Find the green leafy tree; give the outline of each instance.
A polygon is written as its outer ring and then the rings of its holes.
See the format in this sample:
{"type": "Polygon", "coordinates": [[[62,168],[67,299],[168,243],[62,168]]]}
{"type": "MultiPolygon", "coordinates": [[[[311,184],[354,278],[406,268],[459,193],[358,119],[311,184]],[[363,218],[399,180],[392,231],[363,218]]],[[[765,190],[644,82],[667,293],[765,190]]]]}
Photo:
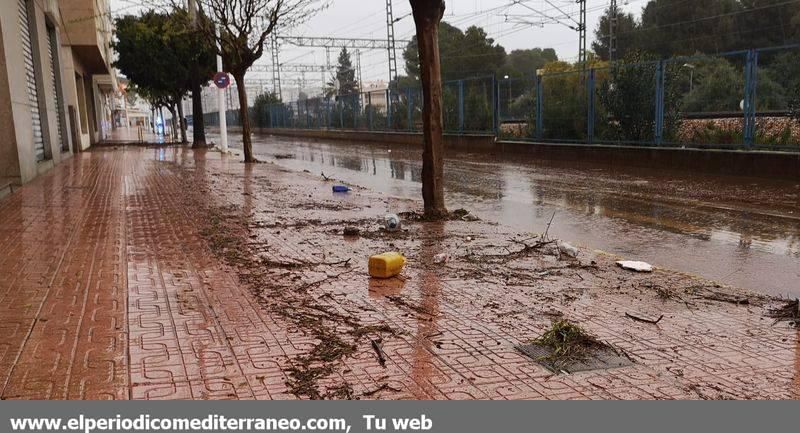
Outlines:
{"type": "MultiPolygon", "coordinates": [[[[473,25],[463,32],[457,28],[443,21],[440,26],[438,39],[441,58],[442,77],[446,80],[492,75],[496,73],[505,62],[506,54],[505,49],[490,38],[482,28],[473,25]]],[[[419,69],[418,46],[416,36],[414,36],[403,53],[403,57],[407,74],[412,82],[418,82],[420,75],[419,69]]]]}
{"type": "MultiPolygon", "coordinates": [[[[603,82],[598,91],[599,101],[608,112],[613,126],[610,130],[613,135],[609,138],[627,141],[650,141],[654,138],[655,118],[655,80],[656,64],[654,55],[634,51],[628,54],[623,65],[616,65],[611,68],[609,79],[603,82]]],[[[669,64],[665,69],[664,110],[664,137],[672,137],[679,125],[680,87],[679,65],[669,64]]]]}
{"type": "Polygon", "coordinates": [[[269,93],[264,93],[260,94],[254,99],[253,106],[251,110],[252,117],[255,121],[255,124],[260,127],[266,127],[270,125],[271,115],[271,107],[281,102],[277,95],[271,92],[269,93]]]}
{"type": "Polygon", "coordinates": [[[800,4],[783,0],[739,0],[742,12],[736,16],[736,29],[741,32],[739,36],[740,41],[737,48],[751,48],[786,45],[800,42],[800,4]]]}
{"type": "Polygon", "coordinates": [[[465,118],[465,130],[474,132],[481,131],[491,131],[493,127],[492,122],[492,108],[490,104],[490,99],[480,86],[475,85],[468,88],[466,92],[464,104],[465,118]]]}
{"type": "MultiPolygon", "coordinates": [[[[676,55],[689,55],[697,52],[709,54],[745,49],[784,45],[800,42],[800,3],[781,0],[651,0],[644,6],[639,22],[631,22],[631,17],[619,17],[618,40],[620,55],[632,48],[654,53],[661,57],[670,57],[676,55]]],[[[597,41],[592,47],[599,56],[607,56],[608,11],[601,19],[596,33],[597,41]]]]}
{"type": "Polygon", "coordinates": [[[345,46],[343,47],[338,58],[338,63],[335,74],[336,83],[338,84],[337,95],[349,95],[359,92],[359,84],[356,79],[356,72],[353,66],[350,54],[345,46]]]}
{"type": "MultiPolygon", "coordinates": [[[[208,76],[210,76],[212,53],[197,41],[197,34],[190,28],[188,14],[184,10],[176,9],[169,13],[147,11],[140,16],[126,15],[115,20],[115,41],[111,44],[118,56],[113,65],[134,84],[138,94],[144,97],[154,106],[167,108],[172,114],[174,120],[177,116],[175,112],[183,119],[181,99],[191,90],[192,72],[191,66],[196,60],[208,76]]],[[[185,125],[181,122],[182,141],[186,142],[185,125]]]]}
{"type": "MultiPolygon", "coordinates": [[[[630,50],[635,48],[639,42],[638,37],[639,24],[632,14],[617,10],[617,23],[615,28],[616,50],[616,56],[614,60],[624,58],[630,50]]],[[[600,18],[595,33],[595,40],[592,44],[592,51],[602,60],[609,61],[609,35],[610,9],[606,9],[605,13],[600,18]]]]}
{"type": "MultiPolygon", "coordinates": [[[[692,68],[691,89],[683,96],[682,111],[687,112],[709,112],[720,111],[735,112],[740,111],[740,106],[744,93],[744,75],[740,66],[736,65],[724,58],[710,56],[692,60],[692,68]]],[[[776,81],[775,70],[781,70],[783,75],[788,71],[780,67],[775,69],[771,68],[759,71],[757,93],[757,110],[785,109],[787,89],[792,85],[791,78],[787,78],[784,82],[776,81]]],[[[685,72],[682,81],[686,86],[685,72]]]]}
{"type": "Polygon", "coordinates": [[[692,59],[692,88],[683,99],[682,110],[688,112],[739,111],[740,102],[743,97],[744,89],[744,78],[741,68],[737,68],[723,58],[705,57],[701,59],[692,59]]]}
{"type": "Polygon", "coordinates": [[[791,117],[797,122],[800,122],[800,83],[790,90],[788,107],[790,112],[791,117]]]}
{"type": "Polygon", "coordinates": [[[547,64],[559,60],[554,49],[550,48],[543,49],[539,48],[516,50],[511,51],[506,57],[502,66],[498,71],[498,75],[502,77],[507,75],[512,78],[530,77],[547,64]]]}
{"type": "Polygon", "coordinates": [[[559,61],[550,63],[543,68],[542,84],[543,128],[542,134],[544,138],[566,140],[584,140],[586,136],[586,99],[585,85],[580,72],[576,71],[576,66],[567,62],[559,61]]]}
{"type": "Polygon", "coordinates": [[[695,0],[688,2],[684,0],[650,0],[642,11],[638,41],[636,48],[642,51],[654,53],[661,57],[670,57],[677,54],[712,53],[728,51],[738,46],[740,28],[736,22],[736,13],[741,11],[741,3],[737,0],[695,0]]]}

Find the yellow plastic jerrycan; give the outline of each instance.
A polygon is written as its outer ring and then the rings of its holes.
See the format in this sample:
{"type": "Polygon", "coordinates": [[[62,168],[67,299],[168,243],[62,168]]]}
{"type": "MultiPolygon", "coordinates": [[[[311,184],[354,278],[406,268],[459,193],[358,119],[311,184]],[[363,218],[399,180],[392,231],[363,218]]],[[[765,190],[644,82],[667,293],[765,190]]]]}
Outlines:
{"type": "Polygon", "coordinates": [[[399,274],[402,270],[406,262],[406,260],[404,256],[397,252],[388,252],[378,255],[374,255],[369,258],[369,273],[371,277],[378,278],[390,278],[399,274]]]}

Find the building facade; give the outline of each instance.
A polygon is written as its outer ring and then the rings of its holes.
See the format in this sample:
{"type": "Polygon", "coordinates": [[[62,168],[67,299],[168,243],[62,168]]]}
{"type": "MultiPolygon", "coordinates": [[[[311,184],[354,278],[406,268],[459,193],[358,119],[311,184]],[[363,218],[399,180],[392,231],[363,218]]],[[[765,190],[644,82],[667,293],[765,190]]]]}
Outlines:
{"type": "Polygon", "coordinates": [[[0,191],[25,183],[50,169],[55,165],[107,137],[111,128],[111,113],[110,100],[117,88],[114,72],[110,65],[112,60],[110,44],[112,33],[112,23],[108,0],[0,0],[0,191]]]}

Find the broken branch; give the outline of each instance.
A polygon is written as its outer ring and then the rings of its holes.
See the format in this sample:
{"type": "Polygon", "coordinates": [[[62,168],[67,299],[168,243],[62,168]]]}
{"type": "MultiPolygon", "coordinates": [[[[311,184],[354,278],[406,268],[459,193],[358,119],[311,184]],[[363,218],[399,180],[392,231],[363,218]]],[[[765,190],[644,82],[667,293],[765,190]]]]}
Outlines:
{"type": "Polygon", "coordinates": [[[657,324],[661,321],[664,316],[663,317],[663,313],[658,319],[654,320],[642,317],[626,312],[625,315],[629,318],[636,321],[652,324],[657,324]]]}
{"type": "Polygon", "coordinates": [[[383,367],[385,367],[386,361],[385,353],[384,352],[382,348],[381,341],[382,340],[371,340],[371,345],[378,357],[379,364],[383,367]]]}

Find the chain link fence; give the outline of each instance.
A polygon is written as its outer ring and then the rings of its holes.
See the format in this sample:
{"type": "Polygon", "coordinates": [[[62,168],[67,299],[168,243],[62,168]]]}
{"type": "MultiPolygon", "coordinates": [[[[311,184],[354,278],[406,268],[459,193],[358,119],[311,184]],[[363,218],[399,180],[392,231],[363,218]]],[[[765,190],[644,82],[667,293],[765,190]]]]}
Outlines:
{"type": "MultiPolygon", "coordinates": [[[[443,120],[446,134],[495,134],[499,139],[575,143],[706,148],[743,148],[800,151],[800,51],[800,46],[787,46],[709,55],[699,55],[636,63],[598,63],[584,69],[555,72],[539,71],[523,78],[483,77],[443,82],[443,120]]],[[[423,100],[420,88],[399,88],[327,97],[319,97],[250,108],[252,126],[260,128],[274,128],[412,132],[421,132],[423,100]]],[[[238,111],[230,110],[227,118],[229,125],[240,125],[238,111]]],[[[205,115],[207,124],[218,125],[216,112],[205,115]]]]}

